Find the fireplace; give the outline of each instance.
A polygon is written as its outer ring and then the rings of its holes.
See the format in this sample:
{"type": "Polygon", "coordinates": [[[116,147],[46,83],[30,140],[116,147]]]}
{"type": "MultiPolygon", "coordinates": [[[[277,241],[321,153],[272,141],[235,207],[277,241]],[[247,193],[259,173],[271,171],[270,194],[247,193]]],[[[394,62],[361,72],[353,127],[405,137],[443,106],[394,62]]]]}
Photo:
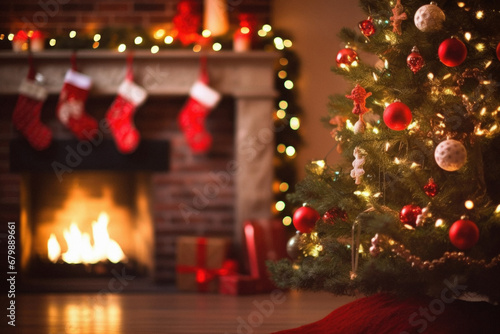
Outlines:
{"type": "MultiPolygon", "coordinates": [[[[208,154],[200,156],[192,154],[177,126],[176,118],[184,103],[190,87],[198,76],[200,55],[192,52],[174,51],[154,54],[137,50],[134,63],[137,82],[148,90],[149,98],[136,114],[135,122],[141,134],[141,145],[137,157],[116,156],[117,162],[103,166],[96,157],[113,155],[112,141],[106,138],[74,171],[65,174],[62,182],[50,167],[51,160],[23,150],[22,139],[10,136],[1,140],[10,142],[10,170],[1,172],[1,179],[10,181],[18,195],[14,199],[12,218],[20,223],[21,268],[35,279],[57,273],[58,277],[90,275],[108,277],[110,272],[121,272],[122,268],[135,277],[142,277],[148,282],[164,283],[173,282],[175,275],[175,244],[178,236],[191,235],[220,236],[232,238],[235,258],[239,256],[243,222],[249,219],[271,218],[274,138],[271,117],[274,105],[274,64],[277,54],[259,51],[242,54],[224,52],[207,54],[212,87],[225,95],[220,104],[207,118],[207,127],[214,137],[213,148],[208,154]],[[96,260],[92,258],[99,243],[93,235],[93,223],[100,223],[101,233],[114,249],[118,245],[124,257],[114,262],[114,255],[96,260]],[[79,243],[92,254],[74,256],[81,259],[71,264],[64,262],[63,254],[68,253],[68,243],[79,243]],[[74,271],[57,269],[66,265],[74,271]],[[49,243],[52,249],[49,257],[49,243]]],[[[82,52],[77,55],[80,70],[95,80],[85,109],[97,119],[102,119],[125,75],[125,56],[114,52],[82,52]]],[[[69,66],[70,52],[45,52],[37,55],[36,62],[38,70],[45,78],[50,95],[44,106],[41,119],[54,131],[55,144],[64,155],[66,145],[78,145],[54,118],[54,112],[65,71],[69,66]]],[[[27,72],[27,58],[9,53],[0,53],[0,76],[7,79],[0,82],[0,92],[12,111],[21,77],[27,72]]],[[[10,119],[2,119],[4,126],[10,126],[10,119]]]]}

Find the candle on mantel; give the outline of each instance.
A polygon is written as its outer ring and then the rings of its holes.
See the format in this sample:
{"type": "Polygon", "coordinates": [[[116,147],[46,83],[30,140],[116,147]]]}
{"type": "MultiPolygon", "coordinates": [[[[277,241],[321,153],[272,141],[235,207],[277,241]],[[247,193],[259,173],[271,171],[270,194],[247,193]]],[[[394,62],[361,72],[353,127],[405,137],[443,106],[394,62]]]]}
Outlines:
{"type": "Polygon", "coordinates": [[[15,35],[12,40],[12,47],[14,52],[28,51],[28,35],[25,31],[21,30],[19,30],[15,35]]]}
{"type": "Polygon", "coordinates": [[[233,50],[236,52],[245,52],[250,50],[251,48],[251,38],[250,29],[247,27],[242,27],[236,31],[233,38],[233,50]]]}
{"type": "Polygon", "coordinates": [[[229,28],[229,21],[228,17],[226,0],[204,0],[204,29],[209,30],[212,34],[213,37],[219,36],[223,35],[228,32],[229,28]]]}
{"type": "Polygon", "coordinates": [[[33,52],[37,52],[45,50],[44,49],[44,36],[42,32],[37,30],[32,33],[30,41],[30,48],[33,52]]]}

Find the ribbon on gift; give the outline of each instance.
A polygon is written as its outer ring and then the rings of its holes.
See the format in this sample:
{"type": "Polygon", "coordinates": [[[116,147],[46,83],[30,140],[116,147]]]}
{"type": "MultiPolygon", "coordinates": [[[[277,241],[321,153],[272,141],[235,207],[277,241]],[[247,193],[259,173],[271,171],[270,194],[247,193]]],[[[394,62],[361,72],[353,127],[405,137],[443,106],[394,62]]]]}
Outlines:
{"type": "Polygon", "coordinates": [[[208,292],[208,283],[217,277],[235,274],[238,266],[236,261],[232,260],[225,260],[223,263],[221,268],[211,269],[206,268],[207,246],[207,238],[201,237],[197,238],[196,249],[196,266],[182,265],[177,265],[176,269],[178,273],[195,273],[195,278],[198,285],[198,292],[208,292]]]}

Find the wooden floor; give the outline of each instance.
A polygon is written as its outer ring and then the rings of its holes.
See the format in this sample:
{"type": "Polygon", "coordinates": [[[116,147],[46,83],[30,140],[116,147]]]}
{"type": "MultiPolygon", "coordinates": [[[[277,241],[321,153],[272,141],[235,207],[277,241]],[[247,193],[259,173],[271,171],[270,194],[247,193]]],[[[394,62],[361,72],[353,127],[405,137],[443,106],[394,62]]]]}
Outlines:
{"type": "Polygon", "coordinates": [[[267,333],[296,327],[319,320],[336,308],[355,299],[350,297],[336,297],[326,293],[296,292],[284,292],[277,290],[273,293],[247,296],[232,296],[212,294],[146,293],[99,294],[25,294],[16,296],[16,330],[7,332],[28,334],[47,333],[54,334],[73,333],[77,334],[98,333],[108,334],[119,333],[148,334],[171,333],[187,333],[248,334],[267,333]]]}

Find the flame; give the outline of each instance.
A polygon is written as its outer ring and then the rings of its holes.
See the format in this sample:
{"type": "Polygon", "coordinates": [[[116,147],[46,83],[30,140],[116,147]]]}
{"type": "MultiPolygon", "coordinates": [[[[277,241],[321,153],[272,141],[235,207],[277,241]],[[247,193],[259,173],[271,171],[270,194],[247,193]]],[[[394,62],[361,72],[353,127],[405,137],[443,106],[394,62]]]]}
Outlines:
{"type": "Polygon", "coordinates": [[[48,256],[50,260],[55,263],[60,257],[65,262],[70,264],[83,263],[96,263],[102,261],[108,260],[113,263],[117,263],[125,259],[126,257],[118,243],[110,238],[107,228],[109,221],[109,216],[103,211],[96,221],[92,223],[94,245],[91,244],[90,234],[81,232],[76,223],[72,222],[69,228],[63,232],[68,248],[67,252],[61,254],[61,248],[54,234],[51,235],[48,241],[48,256]]]}

